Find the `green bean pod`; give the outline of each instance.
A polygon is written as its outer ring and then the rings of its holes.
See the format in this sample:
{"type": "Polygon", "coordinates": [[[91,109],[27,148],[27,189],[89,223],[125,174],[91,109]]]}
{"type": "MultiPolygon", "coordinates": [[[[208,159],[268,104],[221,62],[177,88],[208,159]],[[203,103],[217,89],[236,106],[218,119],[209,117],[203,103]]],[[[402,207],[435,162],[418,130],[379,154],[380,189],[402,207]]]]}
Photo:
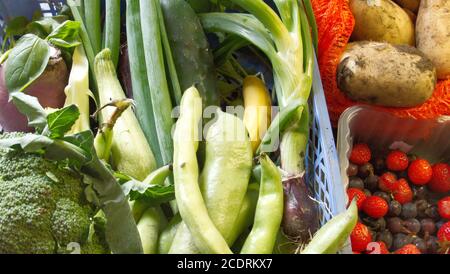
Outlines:
{"type": "Polygon", "coordinates": [[[185,91],[181,101],[180,110],[180,116],[176,124],[174,135],[174,166],[175,194],[180,214],[184,222],[191,233],[195,244],[202,253],[207,253],[228,254],[232,253],[227,243],[209,216],[199,185],[199,173],[196,152],[198,148],[199,133],[199,128],[202,118],[202,101],[198,91],[195,86],[185,91]]]}
{"type": "Polygon", "coordinates": [[[158,252],[160,254],[168,254],[170,249],[172,245],[173,240],[176,234],[178,228],[181,222],[182,222],[181,217],[178,213],[170,221],[167,226],[161,233],[159,237],[158,252]]]}
{"type": "MultiPolygon", "coordinates": [[[[209,216],[218,230],[230,246],[232,245],[230,234],[239,214],[244,198],[246,194],[251,172],[253,161],[253,156],[251,144],[243,121],[233,115],[217,110],[217,120],[212,124],[207,133],[206,140],[206,151],[205,164],[200,177],[200,187],[208,212],[209,216]]],[[[199,253],[193,238],[186,225],[181,225],[178,231],[171,248],[170,253],[184,254],[189,253],[199,253]]]]}
{"type": "Polygon", "coordinates": [[[161,228],[161,217],[159,213],[157,208],[153,207],[147,209],[143,214],[137,225],[138,230],[140,235],[144,254],[157,254],[157,248],[159,232],[161,228]]]}
{"type": "Polygon", "coordinates": [[[261,170],[261,174],[260,191],[256,209],[254,224],[252,230],[247,238],[241,251],[241,254],[271,254],[273,251],[275,243],[277,238],[277,234],[281,224],[283,213],[283,188],[281,175],[277,167],[265,153],[260,156],[261,170]]]}
{"type": "Polygon", "coordinates": [[[338,252],[343,246],[347,240],[355,226],[358,220],[358,212],[356,202],[354,199],[349,207],[346,212],[340,214],[333,218],[328,222],[316,233],[311,241],[301,253],[304,254],[334,254],[338,252]]]}

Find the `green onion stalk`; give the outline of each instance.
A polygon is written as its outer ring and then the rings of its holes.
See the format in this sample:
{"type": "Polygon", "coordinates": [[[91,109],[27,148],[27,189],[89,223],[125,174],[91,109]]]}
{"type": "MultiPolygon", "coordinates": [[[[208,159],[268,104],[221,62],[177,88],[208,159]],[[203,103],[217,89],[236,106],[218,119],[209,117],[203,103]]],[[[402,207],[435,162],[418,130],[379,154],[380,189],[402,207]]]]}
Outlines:
{"type": "MultiPolygon", "coordinates": [[[[282,169],[290,175],[299,175],[303,173],[306,150],[309,137],[309,113],[308,100],[312,86],[314,51],[309,21],[306,9],[310,10],[310,0],[274,0],[280,16],[262,0],[229,0],[245,10],[250,14],[236,13],[206,13],[200,15],[203,26],[209,31],[227,33],[245,40],[259,49],[268,57],[272,64],[274,73],[274,87],[278,102],[281,110],[299,102],[300,105],[289,126],[281,135],[280,156],[282,169]]],[[[247,43],[236,42],[243,46],[247,43]]],[[[316,23],[312,23],[313,29],[316,23]]]]}

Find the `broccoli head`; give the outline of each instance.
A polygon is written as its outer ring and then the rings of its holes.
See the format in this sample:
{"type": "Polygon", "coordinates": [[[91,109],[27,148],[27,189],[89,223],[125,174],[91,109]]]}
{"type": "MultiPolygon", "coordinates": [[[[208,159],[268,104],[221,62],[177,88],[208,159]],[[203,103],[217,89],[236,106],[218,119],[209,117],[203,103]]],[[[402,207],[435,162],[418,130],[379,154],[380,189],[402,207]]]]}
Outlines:
{"type": "MultiPolygon", "coordinates": [[[[68,168],[63,164],[46,160],[39,155],[15,151],[8,151],[0,149],[0,253],[31,254],[60,253],[70,253],[80,246],[80,253],[108,253],[107,245],[101,232],[95,231],[93,223],[93,216],[96,212],[95,208],[86,200],[84,193],[85,185],[80,174],[68,168]]],[[[0,135],[1,140],[5,135],[0,135]]]]}

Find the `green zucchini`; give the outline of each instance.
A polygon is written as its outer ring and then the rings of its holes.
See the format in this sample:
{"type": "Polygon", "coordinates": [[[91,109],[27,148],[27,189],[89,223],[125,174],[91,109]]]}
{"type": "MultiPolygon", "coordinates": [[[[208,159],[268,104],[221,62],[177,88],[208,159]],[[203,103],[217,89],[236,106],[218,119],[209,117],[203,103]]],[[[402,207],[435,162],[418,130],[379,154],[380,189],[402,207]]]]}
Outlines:
{"type": "Polygon", "coordinates": [[[202,97],[204,106],[219,105],[219,97],[217,91],[217,87],[215,69],[213,55],[200,22],[195,12],[189,4],[183,0],[161,0],[161,4],[167,33],[171,49],[181,88],[183,91],[195,85],[202,97]]]}

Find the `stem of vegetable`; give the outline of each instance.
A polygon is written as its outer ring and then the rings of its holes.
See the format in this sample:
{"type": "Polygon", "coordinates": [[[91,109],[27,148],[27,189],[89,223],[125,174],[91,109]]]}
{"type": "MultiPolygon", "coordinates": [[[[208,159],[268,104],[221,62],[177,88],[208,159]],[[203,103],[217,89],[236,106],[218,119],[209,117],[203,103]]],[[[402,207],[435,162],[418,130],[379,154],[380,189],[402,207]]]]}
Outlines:
{"type": "Polygon", "coordinates": [[[109,103],[99,109],[94,115],[106,107],[115,107],[114,111],[108,119],[103,123],[99,129],[95,139],[94,144],[98,157],[108,163],[111,155],[111,150],[113,139],[113,129],[117,121],[124,111],[129,108],[132,104],[132,100],[128,99],[124,99],[122,100],[116,100],[109,103]]]}
{"type": "MultiPolygon", "coordinates": [[[[80,11],[77,4],[75,0],[67,0],[67,4],[68,4],[71,10],[73,16],[76,21],[80,23],[80,29],[79,34],[82,40],[85,51],[87,57],[89,62],[89,66],[93,72],[95,55],[93,47],[90,39],[88,33],[86,26],[80,13],[80,11]]],[[[96,81],[95,76],[93,79],[94,83],[96,81]]]]}
{"type": "Polygon", "coordinates": [[[116,68],[117,66],[119,57],[120,41],[120,25],[121,21],[120,0],[105,0],[105,22],[104,33],[103,48],[108,48],[111,50],[112,60],[116,68]]]}
{"type": "MultiPolygon", "coordinates": [[[[94,55],[96,55],[101,49],[102,40],[101,39],[101,0],[89,0],[84,2],[84,17],[86,26],[88,26],[87,31],[89,37],[92,44],[94,55]]],[[[82,19],[81,14],[79,19],[82,19]]]]}

